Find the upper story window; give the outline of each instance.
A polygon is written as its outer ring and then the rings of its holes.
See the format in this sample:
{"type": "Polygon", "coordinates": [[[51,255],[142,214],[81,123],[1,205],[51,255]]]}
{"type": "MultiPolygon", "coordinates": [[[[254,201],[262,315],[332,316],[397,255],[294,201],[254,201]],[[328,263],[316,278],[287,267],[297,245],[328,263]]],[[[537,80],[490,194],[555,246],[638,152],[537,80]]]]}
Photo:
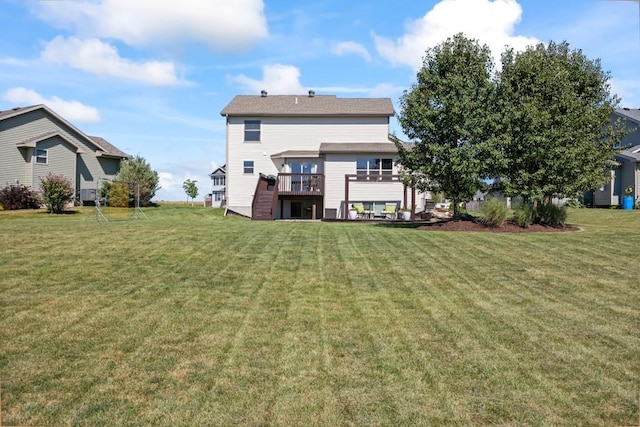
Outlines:
{"type": "Polygon", "coordinates": [[[393,171],[393,162],[391,158],[358,158],[356,162],[356,173],[361,176],[368,175],[392,175],[393,171]]]}
{"type": "Polygon", "coordinates": [[[221,186],[225,185],[225,176],[214,176],[212,179],[212,185],[217,186],[221,186]]]}
{"type": "Polygon", "coordinates": [[[48,162],[48,150],[44,149],[36,149],[35,152],[35,159],[36,163],[41,164],[47,164],[48,162]]]}
{"type": "Polygon", "coordinates": [[[244,141],[249,142],[260,142],[261,124],[260,120],[244,120],[244,141]]]}
{"type": "Polygon", "coordinates": [[[243,164],[243,173],[246,174],[253,174],[254,172],[254,161],[244,161],[243,164]]]}

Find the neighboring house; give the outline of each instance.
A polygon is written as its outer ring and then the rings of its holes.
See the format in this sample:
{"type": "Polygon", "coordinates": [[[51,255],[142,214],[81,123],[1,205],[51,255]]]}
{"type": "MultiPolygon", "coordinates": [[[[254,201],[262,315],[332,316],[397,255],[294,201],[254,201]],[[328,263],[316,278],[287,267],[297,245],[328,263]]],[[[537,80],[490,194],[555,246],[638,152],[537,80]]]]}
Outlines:
{"type": "Polygon", "coordinates": [[[339,98],[333,95],[317,95],[311,90],[308,95],[282,95],[270,96],[263,90],[260,96],[237,96],[220,112],[226,119],[226,205],[228,210],[256,219],[316,218],[347,218],[347,212],[352,203],[362,203],[370,216],[382,216],[386,203],[394,203],[399,208],[405,205],[414,206],[415,193],[404,187],[399,178],[397,165],[398,153],[393,138],[389,134],[389,122],[394,113],[392,102],[387,98],[339,98]]]}
{"type": "Polygon", "coordinates": [[[225,190],[226,186],[225,182],[226,178],[226,165],[223,165],[215,170],[209,175],[212,181],[211,207],[220,207],[225,205],[225,190]]]}
{"type": "Polygon", "coordinates": [[[0,111],[0,187],[18,184],[26,185],[36,192],[40,189],[40,178],[45,176],[50,172],[63,175],[70,179],[80,200],[85,201],[93,201],[101,179],[113,179],[119,170],[121,161],[129,156],[101,138],[88,136],[68,122],[45,105],[36,105],[22,108],[0,111]]]}
{"type": "Polygon", "coordinates": [[[584,199],[589,203],[595,206],[615,206],[620,205],[626,188],[633,187],[634,191],[632,195],[636,201],[640,196],[640,109],[621,108],[616,110],[612,116],[612,120],[622,119],[628,132],[628,134],[620,141],[619,148],[625,149],[615,156],[617,167],[610,171],[611,176],[611,180],[600,188],[587,193],[584,199]]]}

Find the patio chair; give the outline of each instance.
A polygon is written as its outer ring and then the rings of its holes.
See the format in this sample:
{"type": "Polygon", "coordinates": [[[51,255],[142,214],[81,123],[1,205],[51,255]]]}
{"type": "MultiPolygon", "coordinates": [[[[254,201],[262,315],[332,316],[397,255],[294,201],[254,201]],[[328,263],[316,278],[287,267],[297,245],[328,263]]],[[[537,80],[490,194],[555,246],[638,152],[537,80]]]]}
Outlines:
{"type": "Polygon", "coordinates": [[[381,213],[388,219],[396,219],[397,217],[397,207],[395,203],[385,203],[385,207],[382,211],[381,213]]]}
{"type": "Polygon", "coordinates": [[[355,210],[356,210],[358,220],[359,219],[361,219],[368,215],[369,212],[365,210],[364,205],[361,203],[355,203],[352,205],[355,210]]]}

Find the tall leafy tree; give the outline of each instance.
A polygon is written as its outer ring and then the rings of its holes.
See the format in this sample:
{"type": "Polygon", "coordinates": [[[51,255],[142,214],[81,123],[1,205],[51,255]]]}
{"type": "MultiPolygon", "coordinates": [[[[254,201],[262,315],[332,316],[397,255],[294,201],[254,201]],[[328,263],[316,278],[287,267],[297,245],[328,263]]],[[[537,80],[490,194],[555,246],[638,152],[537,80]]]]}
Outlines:
{"type": "Polygon", "coordinates": [[[160,189],[159,182],[159,177],[157,172],[151,169],[150,165],[143,157],[136,155],[135,157],[125,160],[122,164],[120,170],[114,180],[130,183],[130,198],[134,201],[139,189],[140,203],[141,207],[149,205],[156,192],[160,189]]]}
{"type": "Polygon", "coordinates": [[[497,94],[497,105],[501,119],[499,136],[501,150],[499,174],[505,179],[502,184],[505,194],[524,198],[535,205],[542,201],[549,202],[553,197],[576,196],[590,189],[600,187],[608,178],[615,152],[614,146],[625,135],[621,124],[612,122],[610,117],[620,99],[610,93],[609,73],[603,71],[599,60],[590,60],[579,50],[571,50],[567,42],[558,43],[551,42],[530,47],[519,54],[508,48],[502,55],[502,67],[497,94]]]}
{"type": "Polygon", "coordinates": [[[487,176],[486,159],[490,157],[489,126],[491,117],[488,108],[494,93],[495,84],[492,79],[493,64],[489,48],[485,45],[481,46],[476,40],[466,38],[463,34],[458,34],[439,45],[427,50],[422,67],[417,74],[417,81],[400,99],[399,121],[405,133],[414,143],[412,149],[406,149],[397,142],[400,158],[400,163],[406,174],[406,179],[414,186],[422,190],[442,191],[454,203],[454,215],[458,215],[459,202],[470,199],[483,183],[482,179],[487,176]]]}
{"type": "Polygon", "coordinates": [[[183,188],[187,196],[187,204],[190,196],[192,201],[192,205],[193,205],[193,201],[197,196],[199,191],[197,185],[196,186],[197,181],[195,180],[188,179],[183,182],[183,188]]]}

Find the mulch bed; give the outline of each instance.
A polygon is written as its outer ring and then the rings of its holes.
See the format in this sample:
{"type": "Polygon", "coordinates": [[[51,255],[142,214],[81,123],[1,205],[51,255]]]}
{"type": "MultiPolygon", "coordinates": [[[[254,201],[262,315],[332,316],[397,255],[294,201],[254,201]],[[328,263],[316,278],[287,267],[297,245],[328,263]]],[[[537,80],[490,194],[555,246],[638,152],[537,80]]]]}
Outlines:
{"type": "Polygon", "coordinates": [[[537,224],[533,224],[526,228],[521,227],[513,222],[507,222],[499,227],[490,227],[485,225],[479,218],[473,217],[467,217],[460,219],[445,219],[418,227],[419,230],[459,231],[478,232],[519,233],[546,232],[558,232],[579,231],[580,227],[569,225],[562,227],[553,227],[537,224]]]}

